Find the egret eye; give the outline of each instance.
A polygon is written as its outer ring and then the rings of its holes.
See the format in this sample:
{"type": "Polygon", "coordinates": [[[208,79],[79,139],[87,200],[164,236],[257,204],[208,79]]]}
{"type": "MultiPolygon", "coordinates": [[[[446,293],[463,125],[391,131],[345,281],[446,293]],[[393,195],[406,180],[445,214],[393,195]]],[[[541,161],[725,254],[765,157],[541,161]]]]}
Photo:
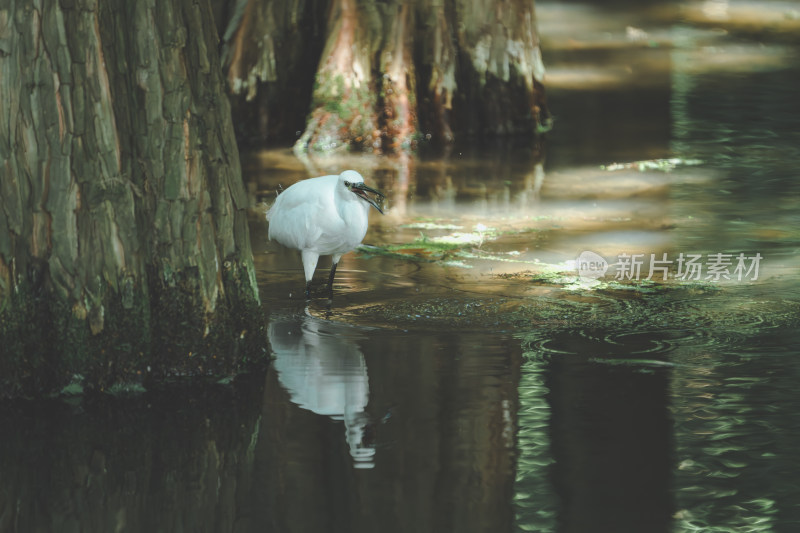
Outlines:
{"type": "Polygon", "coordinates": [[[344,183],[345,187],[350,188],[351,184],[349,181],[344,181],[344,183]]]}

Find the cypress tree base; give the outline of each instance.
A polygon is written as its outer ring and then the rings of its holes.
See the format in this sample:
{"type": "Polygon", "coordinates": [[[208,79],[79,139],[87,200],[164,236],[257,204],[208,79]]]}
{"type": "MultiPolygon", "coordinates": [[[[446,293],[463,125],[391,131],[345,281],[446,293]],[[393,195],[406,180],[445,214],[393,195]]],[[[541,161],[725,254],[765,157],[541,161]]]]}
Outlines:
{"type": "Polygon", "coordinates": [[[141,284],[132,283],[131,294],[120,296],[109,291],[101,301],[103,327],[98,334],[92,332],[92,321],[100,318],[85,317],[86,311],[54,297],[54,293],[44,290],[31,279],[19,284],[16,291],[8,296],[0,316],[0,345],[3,353],[0,359],[0,397],[38,397],[57,394],[67,387],[69,391],[105,391],[115,388],[151,386],[176,378],[222,378],[246,371],[250,366],[267,360],[266,316],[251,288],[251,267],[227,261],[224,275],[225,296],[219,300],[214,313],[204,313],[202,302],[197,301],[197,271],[174,273],[168,285],[153,275],[146,291],[141,290],[141,284]]]}

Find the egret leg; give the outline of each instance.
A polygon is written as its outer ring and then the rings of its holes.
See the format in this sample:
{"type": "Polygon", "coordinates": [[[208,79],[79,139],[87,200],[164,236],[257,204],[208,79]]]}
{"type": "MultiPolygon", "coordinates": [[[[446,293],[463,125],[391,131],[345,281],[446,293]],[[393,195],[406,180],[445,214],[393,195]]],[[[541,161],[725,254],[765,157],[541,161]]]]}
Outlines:
{"type": "Polygon", "coordinates": [[[319,254],[310,250],[302,250],[301,255],[304,271],[306,282],[305,294],[306,300],[310,300],[310,286],[315,268],[318,262],[319,254]]]}
{"type": "Polygon", "coordinates": [[[330,299],[332,300],[333,296],[333,283],[337,266],[338,264],[337,262],[333,262],[331,266],[328,282],[329,294],[330,299]]]}

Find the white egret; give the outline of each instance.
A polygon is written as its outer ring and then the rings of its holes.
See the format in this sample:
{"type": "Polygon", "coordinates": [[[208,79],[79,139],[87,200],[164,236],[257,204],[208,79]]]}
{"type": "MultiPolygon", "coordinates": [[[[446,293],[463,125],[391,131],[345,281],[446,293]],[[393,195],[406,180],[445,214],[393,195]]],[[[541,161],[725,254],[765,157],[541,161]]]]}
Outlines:
{"type": "Polygon", "coordinates": [[[384,197],[382,193],[365,185],[362,175],[353,170],[347,170],[338,175],[331,175],[307,179],[294,184],[279,194],[275,202],[267,213],[269,224],[269,238],[287,247],[300,250],[306,282],[305,294],[308,299],[310,284],[320,255],[332,255],[332,263],[328,282],[331,299],[333,294],[333,282],[337,265],[342,255],[352,250],[362,242],[368,227],[368,214],[370,205],[383,214],[380,203],[384,197]],[[370,197],[369,193],[375,194],[375,198],[370,197]]]}

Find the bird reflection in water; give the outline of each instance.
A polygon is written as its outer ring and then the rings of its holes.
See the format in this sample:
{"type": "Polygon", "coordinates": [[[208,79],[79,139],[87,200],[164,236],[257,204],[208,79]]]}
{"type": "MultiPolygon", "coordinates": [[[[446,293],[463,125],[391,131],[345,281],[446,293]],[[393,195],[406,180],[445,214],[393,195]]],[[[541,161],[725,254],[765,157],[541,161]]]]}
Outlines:
{"type": "Polygon", "coordinates": [[[365,411],[369,397],[369,389],[367,369],[364,357],[357,344],[358,333],[349,327],[307,316],[273,317],[270,321],[268,333],[275,359],[273,363],[280,383],[289,393],[292,403],[317,414],[344,421],[346,439],[356,468],[373,468],[375,449],[365,442],[369,419],[365,411]]]}

